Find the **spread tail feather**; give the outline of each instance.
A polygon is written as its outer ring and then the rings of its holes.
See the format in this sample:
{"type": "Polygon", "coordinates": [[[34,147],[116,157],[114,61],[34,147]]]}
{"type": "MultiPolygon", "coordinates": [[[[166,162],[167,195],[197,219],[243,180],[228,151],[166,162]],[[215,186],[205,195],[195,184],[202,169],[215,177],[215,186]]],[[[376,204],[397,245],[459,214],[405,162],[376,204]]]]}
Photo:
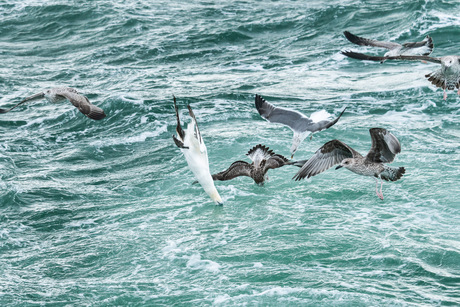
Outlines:
{"type": "Polygon", "coordinates": [[[381,178],[387,181],[396,181],[400,179],[405,173],[405,168],[403,167],[391,167],[384,165],[385,169],[384,170],[380,175],[381,178]]]}

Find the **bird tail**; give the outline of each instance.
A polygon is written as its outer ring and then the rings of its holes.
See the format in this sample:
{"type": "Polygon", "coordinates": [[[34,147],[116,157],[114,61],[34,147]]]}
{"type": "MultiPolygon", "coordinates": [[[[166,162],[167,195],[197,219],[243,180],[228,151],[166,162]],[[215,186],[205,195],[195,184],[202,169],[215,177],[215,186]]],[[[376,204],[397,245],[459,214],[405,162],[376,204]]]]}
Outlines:
{"type": "Polygon", "coordinates": [[[259,144],[250,149],[246,155],[254,162],[254,165],[259,165],[262,160],[267,160],[275,154],[274,152],[264,145],[259,144]]]}
{"type": "Polygon", "coordinates": [[[403,167],[390,167],[386,165],[384,166],[384,170],[380,175],[381,178],[387,181],[396,181],[400,179],[405,173],[405,168],[403,167]]]}

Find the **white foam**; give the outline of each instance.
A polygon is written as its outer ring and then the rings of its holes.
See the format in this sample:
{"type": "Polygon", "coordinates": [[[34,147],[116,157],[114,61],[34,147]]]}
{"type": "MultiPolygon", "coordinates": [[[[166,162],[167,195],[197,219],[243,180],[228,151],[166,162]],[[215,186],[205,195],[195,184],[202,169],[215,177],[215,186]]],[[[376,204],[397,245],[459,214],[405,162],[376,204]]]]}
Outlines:
{"type": "Polygon", "coordinates": [[[318,111],[317,111],[313,113],[312,113],[310,117],[315,123],[324,120],[326,120],[332,115],[327,112],[328,111],[322,110],[318,111]]]}
{"type": "Polygon", "coordinates": [[[188,269],[198,270],[202,270],[212,272],[214,273],[219,272],[221,266],[216,262],[209,260],[202,260],[200,255],[198,254],[193,254],[189,259],[186,265],[188,269]]]}
{"type": "Polygon", "coordinates": [[[145,131],[137,135],[132,136],[113,139],[97,140],[90,143],[91,146],[98,147],[102,147],[119,145],[135,143],[145,142],[147,138],[154,138],[167,131],[167,127],[168,126],[164,125],[159,127],[154,131],[145,131]]]}
{"type": "Polygon", "coordinates": [[[286,295],[297,292],[300,292],[304,290],[303,288],[299,288],[283,287],[279,287],[279,286],[264,291],[256,295],[258,296],[262,296],[266,295],[271,296],[281,296],[286,295]]]}

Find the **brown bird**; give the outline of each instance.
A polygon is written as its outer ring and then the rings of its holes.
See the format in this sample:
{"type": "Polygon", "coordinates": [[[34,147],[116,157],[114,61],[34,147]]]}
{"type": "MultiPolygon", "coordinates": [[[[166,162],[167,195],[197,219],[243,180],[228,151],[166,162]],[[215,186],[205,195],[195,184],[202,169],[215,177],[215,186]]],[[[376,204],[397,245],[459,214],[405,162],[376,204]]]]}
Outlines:
{"type": "Polygon", "coordinates": [[[67,99],[82,113],[89,118],[96,120],[100,120],[106,117],[106,115],[102,109],[94,105],[89,102],[88,98],[78,93],[77,89],[66,87],[58,87],[56,88],[49,89],[37,94],[27,97],[17,104],[9,109],[0,109],[0,113],[6,113],[12,110],[23,103],[42,99],[44,98],[53,103],[61,102],[67,99]]]}
{"type": "Polygon", "coordinates": [[[283,156],[275,153],[266,146],[259,144],[250,149],[246,155],[253,161],[251,164],[244,161],[237,161],[231,164],[231,166],[226,170],[212,175],[212,179],[223,181],[233,179],[240,176],[245,176],[250,177],[258,184],[262,186],[266,178],[265,176],[269,169],[273,169],[281,167],[285,165],[294,165],[299,167],[303,165],[306,161],[291,162],[283,156]]]}
{"type": "Polygon", "coordinates": [[[333,140],[326,143],[305,163],[293,178],[296,181],[314,176],[323,172],[335,165],[340,164],[336,169],[343,167],[359,175],[375,177],[376,185],[376,193],[379,198],[383,200],[383,195],[382,190],[383,184],[383,180],[391,181],[395,181],[401,178],[405,171],[405,167],[391,167],[384,164],[393,162],[396,155],[401,152],[401,147],[397,138],[387,130],[382,128],[370,128],[370,133],[372,141],[372,145],[370,150],[366,156],[363,156],[346,144],[338,140],[333,140]],[[381,182],[380,193],[378,190],[378,182],[377,177],[381,182]]]}

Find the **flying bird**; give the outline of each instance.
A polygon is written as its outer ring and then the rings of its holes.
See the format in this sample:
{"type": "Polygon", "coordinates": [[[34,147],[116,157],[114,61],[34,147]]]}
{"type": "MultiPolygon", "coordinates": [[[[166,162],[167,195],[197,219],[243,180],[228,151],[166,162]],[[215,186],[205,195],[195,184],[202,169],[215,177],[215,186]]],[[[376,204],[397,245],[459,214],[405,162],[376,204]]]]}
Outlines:
{"type": "Polygon", "coordinates": [[[283,156],[275,153],[264,145],[258,144],[248,151],[247,155],[252,161],[252,163],[248,163],[244,161],[237,161],[231,164],[227,170],[212,175],[212,179],[221,181],[230,180],[240,176],[244,176],[251,177],[257,184],[261,185],[265,182],[266,176],[265,176],[269,169],[275,169],[287,165],[294,165],[300,167],[307,161],[303,161],[291,162],[283,156]]]}
{"type": "Polygon", "coordinates": [[[17,104],[12,107],[8,109],[0,109],[0,113],[6,113],[12,110],[23,103],[42,99],[44,98],[50,102],[55,103],[61,102],[67,99],[82,113],[89,118],[96,120],[100,120],[106,117],[106,115],[102,109],[94,105],[89,102],[88,98],[78,93],[76,89],[68,87],[58,87],[56,88],[52,88],[31,96],[27,97],[17,104]]]}
{"type": "Polygon", "coordinates": [[[457,93],[460,95],[460,56],[445,56],[441,57],[421,56],[392,56],[384,57],[374,56],[348,51],[342,51],[341,53],[351,58],[362,60],[378,61],[393,60],[397,60],[424,61],[441,64],[441,68],[424,76],[436,87],[442,88],[444,93],[443,98],[447,100],[447,94],[446,90],[453,90],[458,89],[457,93]]]}
{"type": "Polygon", "coordinates": [[[345,30],[344,32],[345,37],[351,42],[358,45],[376,47],[388,49],[388,51],[384,55],[385,57],[389,56],[410,55],[430,55],[434,47],[431,36],[426,36],[426,38],[420,42],[413,42],[405,43],[401,44],[393,42],[378,41],[357,36],[345,30]]]}
{"type": "Polygon", "coordinates": [[[343,167],[359,175],[375,177],[376,185],[376,193],[379,198],[383,200],[383,195],[382,190],[383,184],[383,180],[390,181],[395,181],[401,178],[405,171],[405,167],[390,167],[383,163],[393,163],[396,154],[400,153],[401,149],[400,143],[395,136],[385,129],[381,128],[370,128],[370,133],[372,141],[372,145],[370,150],[366,156],[363,156],[346,144],[338,140],[333,140],[326,143],[305,163],[293,178],[296,181],[314,176],[323,172],[333,166],[339,164],[336,169],[343,167]],[[379,178],[381,183],[380,192],[378,190],[378,179],[379,178]]]}
{"type": "Polygon", "coordinates": [[[175,143],[178,146],[185,157],[189,167],[204,190],[217,205],[222,205],[223,203],[221,198],[214,184],[214,182],[209,169],[207,150],[198,127],[196,118],[189,104],[188,106],[189,114],[191,118],[191,122],[187,125],[187,130],[183,130],[181,126],[178,109],[175,96],[173,97],[176,116],[177,120],[177,124],[176,128],[177,136],[172,136],[175,143]]]}
{"type": "Polygon", "coordinates": [[[346,106],[337,118],[331,121],[325,117],[321,118],[310,118],[297,111],[279,107],[276,107],[268,102],[259,95],[256,94],[255,99],[255,105],[257,110],[262,117],[268,121],[274,123],[279,123],[287,126],[292,129],[294,133],[292,146],[291,147],[291,159],[292,159],[300,144],[308,135],[327,129],[336,124],[346,109],[346,106]]]}

